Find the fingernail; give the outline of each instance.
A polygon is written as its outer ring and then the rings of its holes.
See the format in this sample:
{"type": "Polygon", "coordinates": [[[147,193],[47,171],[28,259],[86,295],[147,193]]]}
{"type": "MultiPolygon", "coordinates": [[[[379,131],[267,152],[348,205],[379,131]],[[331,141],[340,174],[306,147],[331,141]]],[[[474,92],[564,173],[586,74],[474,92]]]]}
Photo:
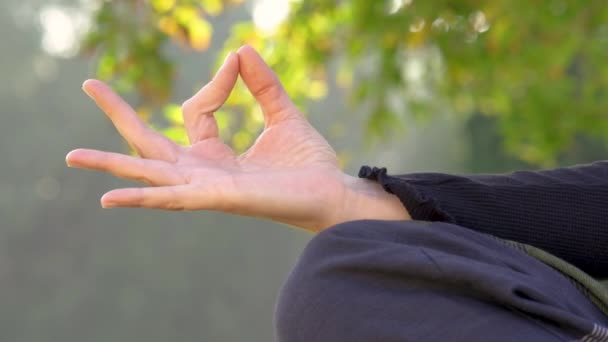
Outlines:
{"type": "Polygon", "coordinates": [[[107,199],[108,195],[107,193],[103,195],[100,200],[101,207],[105,209],[106,208],[111,208],[112,206],[112,202],[107,199]]]}
{"type": "Polygon", "coordinates": [[[89,97],[93,97],[93,90],[91,89],[86,89],[89,87],[85,86],[92,80],[86,80],[82,85],[82,89],[89,97]]]}

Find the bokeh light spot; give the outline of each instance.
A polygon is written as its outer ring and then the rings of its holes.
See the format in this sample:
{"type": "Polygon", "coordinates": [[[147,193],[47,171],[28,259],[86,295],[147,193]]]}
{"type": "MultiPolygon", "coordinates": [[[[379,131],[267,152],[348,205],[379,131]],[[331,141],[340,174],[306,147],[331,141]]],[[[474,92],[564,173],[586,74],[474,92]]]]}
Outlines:
{"type": "Polygon", "coordinates": [[[253,21],[256,27],[260,29],[263,33],[272,34],[278,27],[278,26],[286,20],[289,14],[289,6],[295,0],[256,0],[253,9],[253,21]]]}
{"type": "Polygon", "coordinates": [[[43,32],[41,44],[43,50],[50,56],[67,58],[72,57],[78,52],[80,38],[83,33],[87,31],[90,23],[90,12],[94,8],[88,7],[76,8],[72,8],[56,5],[48,5],[39,10],[39,21],[43,32]]]}

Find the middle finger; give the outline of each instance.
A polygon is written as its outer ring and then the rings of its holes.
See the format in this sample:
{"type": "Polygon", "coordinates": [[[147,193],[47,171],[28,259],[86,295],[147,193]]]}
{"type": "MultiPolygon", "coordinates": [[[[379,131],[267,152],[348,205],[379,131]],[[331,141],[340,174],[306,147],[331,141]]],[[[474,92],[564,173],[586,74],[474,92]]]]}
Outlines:
{"type": "Polygon", "coordinates": [[[66,157],[66,163],[71,167],[76,167],[107,172],[112,174],[118,177],[137,181],[156,186],[182,184],[186,182],[185,178],[178,172],[174,165],[163,161],[143,159],[117,153],[86,149],[77,149],[69,153],[66,157]]]}

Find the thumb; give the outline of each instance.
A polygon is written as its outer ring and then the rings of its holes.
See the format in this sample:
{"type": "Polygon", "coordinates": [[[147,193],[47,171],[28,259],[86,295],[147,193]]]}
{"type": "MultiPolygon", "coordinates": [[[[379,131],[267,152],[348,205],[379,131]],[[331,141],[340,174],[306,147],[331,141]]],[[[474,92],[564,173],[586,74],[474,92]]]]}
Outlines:
{"type": "Polygon", "coordinates": [[[240,70],[240,74],[244,82],[261,107],[265,118],[266,127],[269,127],[283,120],[295,117],[301,117],[300,113],[287,94],[276,75],[252,47],[245,45],[238,50],[240,70]]]}

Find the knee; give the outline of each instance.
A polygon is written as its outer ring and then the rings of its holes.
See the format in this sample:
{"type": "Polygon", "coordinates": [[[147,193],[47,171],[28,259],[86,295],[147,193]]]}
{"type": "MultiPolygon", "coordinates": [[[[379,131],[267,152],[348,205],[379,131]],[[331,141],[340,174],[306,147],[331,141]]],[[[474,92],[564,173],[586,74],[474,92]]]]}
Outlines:
{"type": "Polygon", "coordinates": [[[386,243],[393,240],[392,228],[378,221],[354,221],[335,226],[316,235],[307,245],[280,292],[275,313],[275,329],[278,341],[332,341],[345,340],[345,334],[349,334],[349,327],[353,325],[352,319],[357,301],[352,299],[367,285],[374,272],[382,272],[382,250],[386,250],[386,243]]]}
{"type": "Polygon", "coordinates": [[[339,279],[334,278],[332,270],[335,266],[336,259],[345,254],[343,237],[359,229],[358,224],[349,222],[335,226],[318,234],[308,243],[288,277],[279,294],[275,314],[275,329],[277,341],[309,341],[320,340],[317,335],[322,328],[335,304],[333,301],[337,299],[331,295],[332,288],[339,286],[339,279]]]}

